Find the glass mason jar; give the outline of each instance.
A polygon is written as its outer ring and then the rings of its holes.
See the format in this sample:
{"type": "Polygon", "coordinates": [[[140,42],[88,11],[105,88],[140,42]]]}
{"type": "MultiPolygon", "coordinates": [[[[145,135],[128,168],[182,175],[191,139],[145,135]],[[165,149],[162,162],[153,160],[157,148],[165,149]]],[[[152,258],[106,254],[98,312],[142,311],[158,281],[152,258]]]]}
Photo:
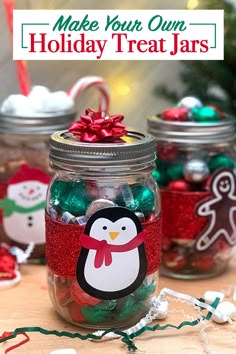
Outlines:
{"type": "Polygon", "coordinates": [[[209,122],[199,123],[191,121],[184,121],[180,122],[163,120],[156,116],[148,118],[149,131],[157,140],[157,152],[156,169],[153,174],[161,189],[163,225],[163,241],[162,246],[163,254],[161,271],[163,275],[184,279],[205,278],[217,275],[225,270],[235,250],[236,238],[236,205],[235,172],[236,156],[233,146],[235,138],[235,121],[227,117],[216,122],[209,122]]]}
{"type": "Polygon", "coordinates": [[[32,254],[32,258],[40,258],[45,256],[45,230],[44,211],[46,204],[46,193],[49,182],[53,172],[49,167],[48,154],[48,143],[50,134],[59,129],[65,129],[71,124],[75,117],[75,113],[63,113],[28,117],[8,115],[1,113],[0,118],[0,212],[1,219],[0,232],[0,241],[25,249],[31,241],[34,243],[34,249],[32,254]]]}
{"type": "Polygon", "coordinates": [[[78,326],[103,328],[128,326],[139,320],[148,310],[150,297],[156,290],[161,248],[159,192],[151,173],[155,167],[155,142],[150,135],[145,136],[135,132],[130,132],[118,143],[86,143],[77,141],[68,131],[53,133],[50,142],[50,153],[51,165],[56,173],[50,184],[47,199],[46,228],[46,254],[48,269],[48,285],[50,297],[57,312],[68,321],[78,326]]]}

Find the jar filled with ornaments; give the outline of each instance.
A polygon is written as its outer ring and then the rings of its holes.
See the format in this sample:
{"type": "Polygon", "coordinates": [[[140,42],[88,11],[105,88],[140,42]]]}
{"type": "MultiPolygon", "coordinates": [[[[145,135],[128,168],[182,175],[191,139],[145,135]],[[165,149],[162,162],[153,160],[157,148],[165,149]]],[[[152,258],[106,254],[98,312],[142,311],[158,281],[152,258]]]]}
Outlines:
{"type": "Polygon", "coordinates": [[[50,154],[51,166],[55,171],[55,175],[50,184],[47,198],[46,221],[46,254],[48,269],[48,289],[53,304],[57,312],[68,321],[78,326],[96,328],[122,327],[131,325],[140,319],[148,310],[150,298],[157,286],[161,250],[160,203],[157,186],[152,176],[155,165],[155,142],[152,136],[126,130],[122,122],[124,116],[118,115],[105,116],[101,113],[89,109],[68,130],[55,133],[50,138],[50,154]]]}
{"type": "Polygon", "coordinates": [[[153,173],[153,177],[159,185],[161,192],[163,224],[163,239],[162,246],[163,254],[161,271],[164,275],[176,278],[191,279],[212,277],[225,271],[232,256],[235,251],[236,239],[236,197],[235,178],[236,156],[233,145],[235,140],[235,120],[213,106],[204,106],[196,97],[185,97],[174,107],[167,109],[160,114],[148,118],[148,130],[155,138],[157,143],[156,152],[157,156],[156,163],[156,169],[153,173]]]}
{"type": "Polygon", "coordinates": [[[54,172],[49,168],[48,151],[48,142],[50,134],[59,129],[65,129],[75,120],[75,114],[73,110],[74,102],[65,92],[60,91],[52,93],[45,87],[39,86],[35,86],[31,91],[28,96],[18,95],[11,95],[2,103],[0,113],[0,215],[1,219],[0,232],[0,240],[12,246],[14,245],[25,250],[29,244],[33,243],[34,247],[31,256],[39,259],[45,256],[45,231],[44,212],[46,205],[46,193],[50,179],[54,172]]]}

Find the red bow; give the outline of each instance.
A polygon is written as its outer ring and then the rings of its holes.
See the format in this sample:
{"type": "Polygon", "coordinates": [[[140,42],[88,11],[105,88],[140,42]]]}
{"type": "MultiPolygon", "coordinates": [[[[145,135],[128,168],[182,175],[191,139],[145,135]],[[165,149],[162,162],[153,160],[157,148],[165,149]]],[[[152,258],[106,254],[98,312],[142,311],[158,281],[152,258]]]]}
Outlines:
{"type": "Polygon", "coordinates": [[[125,118],[121,115],[114,115],[106,117],[102,117],[102,112],[96,112],[91,109],[86,109],[85,114],[80,116],[81,120],[75,122],[69,127],[69,131],[75,136],[80,136],[80,141],[87,142],[113,142],[127,133],[125,129],[125,125],[120,122],[125,118]]]}
{"type": "Polygon", "coordinates": [[[105,266],[109,266],[112,262],[112,252],[126,252],[138,247],[139,246],[144,242],[145,236],[146,235],[145,231],[142,231],[135,237],[130,241],[125,244],[121,245],[115,245],[109,244],[106,240],[102,240],[100,241],[93,238],[85,234],[82,234],[80,240],[83,247],[87,249],[91,249],[96,250],[96,252],[94,264],[95,268],[100,268],[105,262],[105,266]]]}

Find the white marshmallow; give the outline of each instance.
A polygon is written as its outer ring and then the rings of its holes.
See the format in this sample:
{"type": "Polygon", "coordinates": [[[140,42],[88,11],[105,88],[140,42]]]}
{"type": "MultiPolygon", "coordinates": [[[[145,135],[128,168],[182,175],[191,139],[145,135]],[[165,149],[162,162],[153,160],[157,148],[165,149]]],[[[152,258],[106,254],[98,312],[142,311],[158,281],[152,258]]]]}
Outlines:
{"type": "Polygon", "coordinates": [[[212,304],[215,300],[217,298],[221,299],[220,300],[220,302],[222,302],[224,298],[224,294],[220,292],[212,291],[206,291],[203,297],[206,303],[208,304],[212,304]]]}
{"type": "Polygon", "coordinates": [[[28,96],[29,100],[30,100],[31,104],[36,112],[43,112],[43,100],[50,92],[48,88],[43,86],[41,86],[37,85],[33,87],[28,96]]]}
{"type": "Polygon", "coordinates": [[[233,317],[236,313],[236,308],[233,303],[232,303],[228,301],[224,301],[226,302],[222,302],[217,306],[217,310],[220,314],[219,316],[214,314],[213,313],[212,319],[214,322],[219,323],[226,323],[228,320],[233,318],[233,317]]]}
{"type": "Polygon", "coordinates": [[[50,354],[78,354],[76,353],[78,352],[73,349],[61,349],[57,350],[50,352],[50,354]]]}
{"type": "Polygon", "coordinates": [[[43,111],[48,113],[66,111],[70,110],[74,106],[74,102],[72,98],[69,96],[63,91],[58,91],[50,93],[43,98],[43,111]]]}
{"type": "Polygon", "coordinates": [[[25,115],[26,112],[28,116],[29,115],[32,114],[33,110],[33,107],[32,107],[28,98],[28,97],[18,94],[16,95],[11,95],[3,101],[1,108],[1,112],[3,113],[12,114],[18,115],[21,110],[23,113],[19,115],[25,115]]]}

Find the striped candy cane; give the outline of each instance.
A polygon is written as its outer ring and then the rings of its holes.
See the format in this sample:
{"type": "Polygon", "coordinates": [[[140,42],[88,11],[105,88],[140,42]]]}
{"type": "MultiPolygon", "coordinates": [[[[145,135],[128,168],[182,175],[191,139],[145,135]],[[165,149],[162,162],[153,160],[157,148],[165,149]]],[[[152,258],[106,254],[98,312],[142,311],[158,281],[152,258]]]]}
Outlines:
{"type": "Polygon", "coordinates": [[[99,104],[99,111],[104,112],[107,116],[109,109],[110,95],[110,91],[107,84],[105,82],[103,78],[95,76],[85,76],[77,81],[68,91],[67,94],[75,101],[82,92],[92,87],[96,87],[100,90],[101,96],[99,104]]]}

